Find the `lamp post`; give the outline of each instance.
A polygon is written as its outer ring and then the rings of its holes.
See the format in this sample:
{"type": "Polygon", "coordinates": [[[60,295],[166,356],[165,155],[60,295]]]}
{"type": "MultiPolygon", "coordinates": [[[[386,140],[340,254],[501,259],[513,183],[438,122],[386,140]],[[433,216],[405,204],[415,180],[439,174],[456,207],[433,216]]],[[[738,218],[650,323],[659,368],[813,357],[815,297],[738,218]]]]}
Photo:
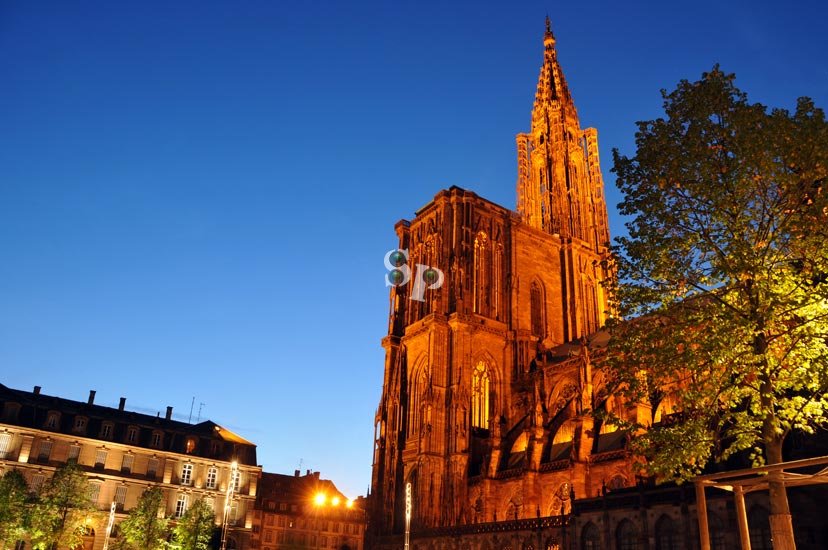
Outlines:
{"type": "Polygon", "coordinates": [[[411,483],[407,482],[405,488],[405,537],[404,550],[409,550],[410,530],[410,526],[412,511],[412,492],[411,483]]]}
{"type": "Polygon", "coordinates": [[[108,548],[109,540],[112,530],[114,523],[116,507],[116,503],[114,500],[111,504],[108,521],[106,526],[104,542],[103,546],[103,550],[107,550],[108,548]]]}
{"type": "Polygon", "coordinates": [[[231,509],[231,502],[234,494],[238,473],[238,462],[234,460],[231,464],[231,473],[226,492],[222,525],[221,550],[226,550],[226,546],[229,521],[229,516],[231,509]]]}

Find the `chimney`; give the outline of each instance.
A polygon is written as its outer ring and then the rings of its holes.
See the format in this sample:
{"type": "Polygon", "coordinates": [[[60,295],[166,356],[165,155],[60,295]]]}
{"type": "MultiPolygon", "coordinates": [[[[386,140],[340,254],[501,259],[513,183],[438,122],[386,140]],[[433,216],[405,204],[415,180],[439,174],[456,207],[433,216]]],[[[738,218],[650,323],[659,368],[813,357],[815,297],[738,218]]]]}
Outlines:
{"type": "Polygon", "coordinates": [[[126,400],[126,398],[125,397],[121,397],[119,403],[118,410],[120,411],[124,411],[126,400]]]}
{"type": "Polygon", "coordinates": [[[93,405],[94,403],[95,396],[96,392],[95,390],[90,390],[89,394],[88,403],[89,405],[93,405]]]}
{"type": "Polygon", "coordinates": [[[300,470],[298,469],[296,469],[294,473],[295,478],[296,477],[300,477],[300,470]]]}
{"type": "Polygon", "coordinates": [[[315,471],[314,473],[313,471],[314,478],[319,481],[320,475],[319,471],[315,471]]]}
{"type": "Polygon", "coordinates": [[[165,418],[168,420],[170,420],[172,416],[173,407],[171,406],[167,406],[166,410],[166,414],[165,418]]]}
{"type": "Polygon", "coordinates": [[[35,395],[40,395],[41,390],[41,386],[36,386],[38,385],[34,386],[33,393],[35,395]]]}
{"type": "Polygon", "coordinates": [[[308,469],[306,471],[306,476],[310,476],[311,475],[311,471],[312,470],[308,469]]]}

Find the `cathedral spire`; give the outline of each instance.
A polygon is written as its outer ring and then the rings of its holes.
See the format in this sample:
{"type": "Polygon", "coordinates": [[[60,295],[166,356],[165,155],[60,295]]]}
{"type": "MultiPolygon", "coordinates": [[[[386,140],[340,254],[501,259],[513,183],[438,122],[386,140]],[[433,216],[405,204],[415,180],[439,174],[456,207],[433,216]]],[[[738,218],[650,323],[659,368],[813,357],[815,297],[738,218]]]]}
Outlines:
{"type": "Polygon", "coordinates": [[[517,209],[528,225],[565,238],[577,238],[596,247],[604,245],[608,239],[602,179],[598,163],[597,134],[593,129],[582,130],[576,109],[557,57],[556,41],[547,15],[544,39],[544,54],[534,101],[530,132],[518,135],[518,162],[517,209]]]}
{"type": "Polygon", "coordinates": [[[555,41],[554,35],[551,29],[551,22],[548,14],[545,21],[546,27],[544,38],[544,44],[547,50],[554,49],[555,41]]]}

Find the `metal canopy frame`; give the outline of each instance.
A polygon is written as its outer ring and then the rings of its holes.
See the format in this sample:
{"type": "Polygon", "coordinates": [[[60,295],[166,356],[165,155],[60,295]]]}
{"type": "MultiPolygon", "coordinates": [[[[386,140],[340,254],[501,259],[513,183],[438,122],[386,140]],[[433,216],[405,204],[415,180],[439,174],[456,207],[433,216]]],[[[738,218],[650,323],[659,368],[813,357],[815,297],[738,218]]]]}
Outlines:
{"type": "Polygon", "coordinates": [[[710,545],[705,488],[712,487],[734,492],[735,502],[742,550],[751,550],[744,496],[748,493],[765,490],[769,487],[769,473],[777,473],[786,487],[804,486],[828,483],[828,456],[785,462],[767,466],[699,476],[694,480],[696,495],[700,542],[701,550],[710,550],[710,545]],[[816,467],[823,467],[814,473],[799,473],[791,470],[816,467]]]}

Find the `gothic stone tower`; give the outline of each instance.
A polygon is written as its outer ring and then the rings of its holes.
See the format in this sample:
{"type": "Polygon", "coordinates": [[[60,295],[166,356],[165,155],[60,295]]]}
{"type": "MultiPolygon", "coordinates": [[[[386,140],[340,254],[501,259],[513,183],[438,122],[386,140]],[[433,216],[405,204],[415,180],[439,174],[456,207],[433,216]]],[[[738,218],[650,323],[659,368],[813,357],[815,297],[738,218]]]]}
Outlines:
{"type": "Polygon", "coordinates": [[[548,465],[565,455],[564,475],[556,470],[555,484],[565,479],[582,495],[594,481],[585,473],[587,457],[595,445],[577,414],[593,390],[589,361],[565,359],[602,326],[608,306],[601,284],[606,275],[600,263],[609,239],[595,128],[582,131],[574,104],[558,62],[554,38],[547,21],[544,56],[532,114],[531,133],[518,135],[517,213],[455,186],[440,192],[409,221],[403,220],[395,225],[400,249],[410,250],[409,265],[420,263],[436,267],[445,272],[443,287],[425,292],[424,301],[410,300],[413,284],[392,288],[388,335],[381,341],[386,352],[383,390],[376,416],[370,527],[376,537],[403,530],[405,483],[412,483],[414,506],[412,528],[427,528],[548,514],[558,503],[547,489],[553,482],[548,465]]]}

